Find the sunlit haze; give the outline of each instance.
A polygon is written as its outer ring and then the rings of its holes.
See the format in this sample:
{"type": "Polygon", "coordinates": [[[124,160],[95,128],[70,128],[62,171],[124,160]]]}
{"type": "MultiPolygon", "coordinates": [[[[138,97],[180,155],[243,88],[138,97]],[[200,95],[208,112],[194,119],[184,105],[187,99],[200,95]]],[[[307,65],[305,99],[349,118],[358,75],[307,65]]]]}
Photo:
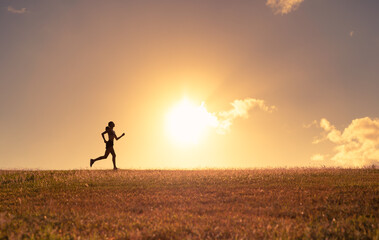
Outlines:
{"type": "Polygon", "coordinates": [[[181,144],[197,144],[201,139],[204,135],[207,127],[217,124],[216,122],[216,118],[209,113],[206,109],[203,104],[197,106],[191,102],[187,99],[183,99],[181,102],[174,106],[167,116],[167,129],[169,133],[173,139],[173,142],[181,144]]]}
{"type": "MultiPolygon", "coordinates": [[[[0,4],[0,153],[0,169],[89,169],[89,160],[104,154],[105,145],[101,135],[110,120],[114,122],[117,136],[125,132],[125,136],[114,143],[119,168],[129,169],[255,168],[268,167],[317,167],[326,166],[361,167],[379,164],[379,13],[379,1],[375,0],[282,0],[261,0],[257,1],[223,0],[196,1],[190,0],[96,1],[50,1],[2,0],[0,4]]],[[[92,169],[107,169],[112,167],[111,157],[95,163],[92,169]]]]}

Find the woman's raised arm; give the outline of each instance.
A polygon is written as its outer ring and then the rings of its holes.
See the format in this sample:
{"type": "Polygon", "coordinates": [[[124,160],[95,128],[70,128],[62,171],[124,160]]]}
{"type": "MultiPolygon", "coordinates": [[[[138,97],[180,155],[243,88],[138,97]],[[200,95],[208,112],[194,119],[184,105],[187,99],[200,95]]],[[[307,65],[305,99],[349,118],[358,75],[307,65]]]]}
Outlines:
{"type": "Polygon", "coordinates": [[[116,140],[118,140],[126,134],[124,133],[119,137],[117,137],[115,133],[115,136],[116,140]]]}

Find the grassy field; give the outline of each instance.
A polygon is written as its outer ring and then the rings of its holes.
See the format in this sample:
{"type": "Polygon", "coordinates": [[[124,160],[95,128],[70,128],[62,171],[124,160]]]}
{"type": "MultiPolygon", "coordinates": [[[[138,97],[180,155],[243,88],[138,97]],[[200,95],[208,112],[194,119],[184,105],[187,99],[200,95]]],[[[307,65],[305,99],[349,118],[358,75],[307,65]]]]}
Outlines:
{"type": "Polygon", "coordinates": [[[268,169],[266,170],[210,170],[188,171],[133,171],[125,170],[115,171],[83,170],[61,171],[0,171],[0,239],[156,239],[270,239],[274,238],[293,239],[379,239],[379,170],[370,169],[268,169]]]}

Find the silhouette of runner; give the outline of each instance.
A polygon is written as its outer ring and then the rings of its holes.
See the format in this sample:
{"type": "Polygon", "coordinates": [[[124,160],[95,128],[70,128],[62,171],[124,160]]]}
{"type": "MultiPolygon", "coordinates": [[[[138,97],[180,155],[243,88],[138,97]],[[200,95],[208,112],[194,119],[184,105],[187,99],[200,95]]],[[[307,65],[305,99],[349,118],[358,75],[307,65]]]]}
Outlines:
{"type": "Polygon", "coordinates": [[[116,166],[116,154],[113,147],[114,143],[114,139],[118,140],[126,134],[124,133],[119,137],[117,137],[115,132],[113,129],[115,126],[114,122],[110,121],[104,132],[101,134],[104,141],[106,145],[106,150],[103,156],[101,156],[95,159],[90,159],[90,167],[97,161],[99,160],[106,159],[111,152],[112,156],[112,160],[114,168],[112,169],[116,170],[118,169],[116,166]],[[108,140],[107,142],[104,136],[107,133],[108,135],[108,140]]]}

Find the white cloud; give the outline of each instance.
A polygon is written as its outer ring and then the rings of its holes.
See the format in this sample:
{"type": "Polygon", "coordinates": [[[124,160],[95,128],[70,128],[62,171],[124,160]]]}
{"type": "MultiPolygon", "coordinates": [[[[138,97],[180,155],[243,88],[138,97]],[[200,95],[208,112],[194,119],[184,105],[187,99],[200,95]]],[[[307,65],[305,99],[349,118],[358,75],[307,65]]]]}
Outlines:
{"type": "Polygon", "coordinates": [[[273,9],[274,13],[277,14],[282,14],[282,15],[290,13],[292,11],[296,10],[304,0],[267,0],[266,5],[273,9]]]}
{"type": "Polygon", "coordinates": [[[270,113],[275,110],[276,110],[276,106],[267,106],[264,100],[249,98],[242,100],[234,100],[231,104],[233,108],[228,111],[224,111],[216,113],[211,113],[214,117],[212,126],[216,128],[216,132],[220,134],[224,134],[229,131],[231,126],[236,118],[248,118],[249,111],[253,109],[259,109],[266,112],[270,113]]]}
{"type": "Polygon", "coordinates": [[[321,119],[319,125],[323,130],[322,137],[313,142],[316,144],[322,141],[327,140],[337,145],[334,149],[335,153],[330,159],[339,165],[350,167],[361,167],[371,165],[379,165],[379,119],[372,119],[368,117],[353,120],[349,126],[342,131],[340,131],[325,118],[321,119]]]}
{"type": "Polygon", "coordinates": [[[12,13],[19,14],[23,14],[27,12],[27,9],[26,8],[16,9],[11,6],[8,6],[7,11],[12,13]]]}

